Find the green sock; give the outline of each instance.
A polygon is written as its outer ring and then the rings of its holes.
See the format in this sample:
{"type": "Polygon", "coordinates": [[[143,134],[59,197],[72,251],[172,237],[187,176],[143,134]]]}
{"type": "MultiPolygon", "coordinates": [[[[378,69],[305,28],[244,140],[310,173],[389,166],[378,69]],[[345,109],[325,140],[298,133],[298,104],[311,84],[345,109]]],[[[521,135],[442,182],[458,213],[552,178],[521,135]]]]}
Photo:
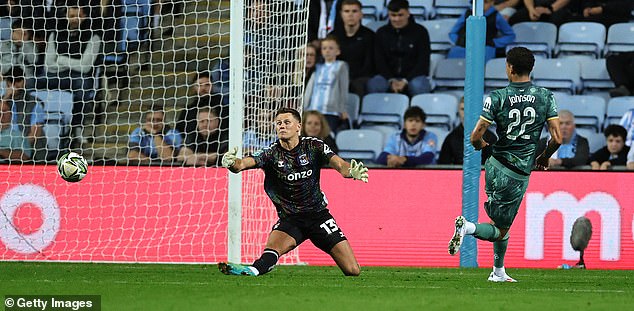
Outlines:
{"type": "Polygon", "coordinates": [[[494,267],[499,268],[505,267],[504,266],[504,259],[507,248],[508,242],[508,238],[503,240],[493,242],[494,258],[494,267]]]}
{"type": "Polygon", "coordinates": [[[479,239],[484,240],[490,241],[492,242],[497,240],[500,235],[499,229],[494,226],[494,225],[487,223],[478,223],[480,224],[476,224],[476,228],[474,234],[475,237],[479,239]]]}

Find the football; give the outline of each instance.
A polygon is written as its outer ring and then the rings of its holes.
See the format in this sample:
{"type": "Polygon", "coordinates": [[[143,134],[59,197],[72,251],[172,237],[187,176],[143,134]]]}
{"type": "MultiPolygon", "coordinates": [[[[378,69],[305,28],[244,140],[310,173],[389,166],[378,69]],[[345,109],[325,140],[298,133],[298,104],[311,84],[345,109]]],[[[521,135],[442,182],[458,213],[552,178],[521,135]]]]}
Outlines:
{"type": "Polygon", "coordinates": [[[57,164],[58,171],[60,175],[65,181],[70,182],[79,182],[86,176],[88,167],[87,161],[79,154],[74,152],[70,152],[63,155],[58,159],[57,164]]]}

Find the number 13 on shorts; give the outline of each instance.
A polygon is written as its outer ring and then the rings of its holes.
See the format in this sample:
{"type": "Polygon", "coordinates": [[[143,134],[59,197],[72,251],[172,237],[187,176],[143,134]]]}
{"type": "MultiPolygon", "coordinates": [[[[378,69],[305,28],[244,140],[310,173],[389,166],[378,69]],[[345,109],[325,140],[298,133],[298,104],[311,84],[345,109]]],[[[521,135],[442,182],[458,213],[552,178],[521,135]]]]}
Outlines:
{"type": "Polygon", "coordinates": [[[339,230],[339,228],[335,222],[336,221],[332,218],[330,219],[329,219],[320,225],[320,227],[324,229],[327,233],[327,234],[331,234],[334,232],[340,231],[339,230]]]}

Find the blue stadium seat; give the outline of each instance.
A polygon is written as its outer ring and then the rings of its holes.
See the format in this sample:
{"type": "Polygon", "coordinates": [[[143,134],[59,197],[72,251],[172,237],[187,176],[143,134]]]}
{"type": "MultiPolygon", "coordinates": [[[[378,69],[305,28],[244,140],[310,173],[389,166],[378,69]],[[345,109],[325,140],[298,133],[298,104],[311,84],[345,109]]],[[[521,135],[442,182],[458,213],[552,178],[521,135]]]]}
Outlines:
{"type": "Polygon", "coordinates": [[[48,91],[38,91],[30,93],[35,97],[42,101],[45,114],[43,128],[47,143],[48,150],[56,150],[61,152],[67,149],[70,143],[71,124],[73,104],[73,94],[67,91],[53,90],[48,91]]]}
{"type": "Polygon", "coordinates": [[[417,22],[420,21],[428,20],[435,16],[435,9],[433,4],[434,0],[409,0],[410,7],[409,12],[414,18],[417,22]]]}
{"type": "Polygon", "coordinates": [[[437,156],[439,155],[443,142],[450,132],[450,130],[449,130],[443,126],[432,126],[430,125],[425,127],[425,130],[431,132],[435,134],[437,138],[437,144],[438,142],[437,149],[437,156]]]}
{"type": "Polygon", "coordinates": [[[360,99],[358,95],[354,93],[348,93],[348,97],[347,104],[346,106],[349,117],[349,125],[351,129],[355,127],[359,118],[360,103],[360,99]]]}
{"type": "Polygon", "coordinates": [[[383,147],[383,133],[374,130],[362,129],[352,129],[339,131],[336,138],[336,143],[339,148],[339,156],[347,160],[354,159],[373,163],[382,151],[383,147]]]}
{"type": "Polygon", "coordinates": [[[575,122],[578,127],[582,127],[593,128],[596,132],[600,131],[604,122],[604,117],[606,113],[606,105],[605,100],[601,97],[589,95],[576,95],[569,97],[558,104],[559,109],[565,109],[571,111],[575,117],[575,122]]]}
{"type": "Polygon", "coordinates": [[[581,79],[581,69],[579,63],[573,59],[542,59],[536,58],[533,74],[533,80],[536,85],[552,89],[553,90],[566,90],[571,94],[575,94],[577,90],[580,90],[582,86],[581,79]]]}
{"type": "Polygon", "coordinates": [[[430,65],[429,72],[432,73],[434,72],[439,60],[447,58],[445,54],[436,53],[432,53],[431,55],[430,53],[430,65]]]}
{"type": "Polygon", "coordinates": [[[465,59],[451,58],[453,59],[445,59],[439,60],[434,73],[433,81],[435,84],[436,88],[464,88],[465,72],[465,67],[466,63],[465,59]]]}
{"type": "Polygon", "coordinates": [[[374,16],[376,20],[379,20],[381,16],[385,10],[385,0],[363,0],[362,3],[362,12],[364,16],[374,16]]]}
{"type": "Polygon", "coordinates": [[[488,61],[485,66],[485,80],[484,82],[485,88],[490,90],[508,86],[508,78],[506,72],[506,58],[496,58],[488,61]]]}
{"type": "Polygon", "coordinates": [[[446,54],[452,46],[452,44],[449,39],[449,34],[452,28],[456,22],[456,19],[439,19],[435,20],[428,20],[419,23],[426,28],[429,34],[430,39],[430,43],[432,52],[441,53],[446,54]]]}
{"type": "Polygon", "coordinates": [[[607,43],[605,49],[605,54],[613,53],[626,52],[634,50],[634,21],[629,23],[621,23],[615,24],[610,27],[608,31],[607,38],[607,43]]]}
{"type": "Polygon", "coordinates": [[[608,103],[605,124],[605,126],[612,124],[618,124],[623,115],[629,110],[634,108],[634,96],[627,97],[619,97],[611,98],[608,103]]]}
{"type": "Polygon", "coordinates": [[[364,25],[366,27],[375,32],[380,28],[388,23],[387,21],[381,20],[374,20],[376,21],[372,21],[364,25]]]}
{"type": "Polygon", "coordinates": [[[360,128],[363,129],[374,130],[380,132],[383,136],[382,144],[382,148],[384,148],[390,136],[391,136],[396,133],[402,131],[391,126],[379,125],[365,125],[360,128]]]}
{"type": "Polygon", "coordinates": [[[411,101],[411,106],[417,106],[423,109],[427,116],[426,122],[429,126],[442,127],[451,130],[456,120],[458,108],[458,101],[456,97],[448,94],[420,94],[413,97],[411,101]]]}
{"type": "Polygon", "coordinates": [[[588,128],[577,128],[576,131],[577,134],[584,137],[588,140],[589,144],[589,148],[590,154],[592,154],[606,145],[606,140],[604,134],[600,133],[588,128]]]}
{"type": "Polygon", "coordinates": [[[605,59],[580,59],[581,69],[581,78],[583,85],[584,90],[610,89],[615,87],[611,79],[607,70],[606,63],[605,59]]]}
{"type": "Polygon", "coordinates": [[[121,4],[115,8],[120,11],[115,13],[117,17],[116,24],[116,41],[114,47],[109,47],[108,42],[104,48],[104,62],[107,64],[124,64],[127,60],[128,52],[139,50],[141,44],[149,39],[149,26],[150,18],[151,0],[120,0],[121,4]]]}
{"type": "Polygon", "coordinates": [[[11,39],[12,27],[12,18],[10,17],[0,17],[0,41],[4,41],[9,40],[11,39]]]}
{"type": "Polygon", "coordinates": [[[597,58],[601,57],[604,48],[606,37],[606,31],[605,26],[599,23],[591,22],[570,22],[564,24],[559,27],[558,39],[555,54],[592,54],[597,58]]]}
{"type": "Polygon", "coordinates": [[[471,8],[471,1],[467,0],[444,0],[440,1],[436,0],[435,5],[436,17],[457,17],[463,14],[467,9],[471,8]]]}
{"type": "Polygon", "coordinates": [[[397,128],[402,128],[403,122],[403,117],[404,113],[409,106],[409,99],[406,95],[390,93],[374,93],[364,96],[360,113],[359,120],[360,125],[376,124],[389,125],[397,128]]]}
{"type": "Polygon", "coordinates": [[[556,44],[557,34],[557,28],[553,23],[539,22],[522,22],[514,25],[512,27],[516,35],[515,42],[507,46],[507,51],[512,48],[518,46],[522,46],[527,48],[534,52],[537,55],[542,55],[549,59],[556,44]]]}

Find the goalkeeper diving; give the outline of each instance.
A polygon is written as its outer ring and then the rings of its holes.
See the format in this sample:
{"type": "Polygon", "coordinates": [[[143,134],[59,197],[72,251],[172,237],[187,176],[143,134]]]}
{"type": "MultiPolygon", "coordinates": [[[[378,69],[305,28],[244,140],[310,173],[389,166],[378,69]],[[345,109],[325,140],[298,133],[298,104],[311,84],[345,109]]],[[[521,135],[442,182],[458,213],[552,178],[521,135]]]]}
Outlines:
{"type": "Polygon", "coordinates": [[[298,111],[288,108],[280,108],[275,115],[275,128],[278,140],[262,150],[256,152],[251,156],[241,159],[237,158],[237,147],[231,150],[222,157],[222,166],[234,173],[253,168],[262,168],[265,174],[264,189],[276,208],[279,218],[272,228],[262,255],[250,266],[221,262],[217,265],[223,274],[255,276],[265,274],[274,268],[280,256],[292,250],[308,239],[317,247],[331,256],[343,273],[348,276],[359,276],[360,267],[346,237],[327,208],[328,201],[320,188],[320,170],[326,164],[338,171],[343,177],[368,182],[368,169],[360,162],[353,160],[349,163],[334,153],[328,145],[318,138],[300,136],[301,124],[301,117],[298,111]]]}

